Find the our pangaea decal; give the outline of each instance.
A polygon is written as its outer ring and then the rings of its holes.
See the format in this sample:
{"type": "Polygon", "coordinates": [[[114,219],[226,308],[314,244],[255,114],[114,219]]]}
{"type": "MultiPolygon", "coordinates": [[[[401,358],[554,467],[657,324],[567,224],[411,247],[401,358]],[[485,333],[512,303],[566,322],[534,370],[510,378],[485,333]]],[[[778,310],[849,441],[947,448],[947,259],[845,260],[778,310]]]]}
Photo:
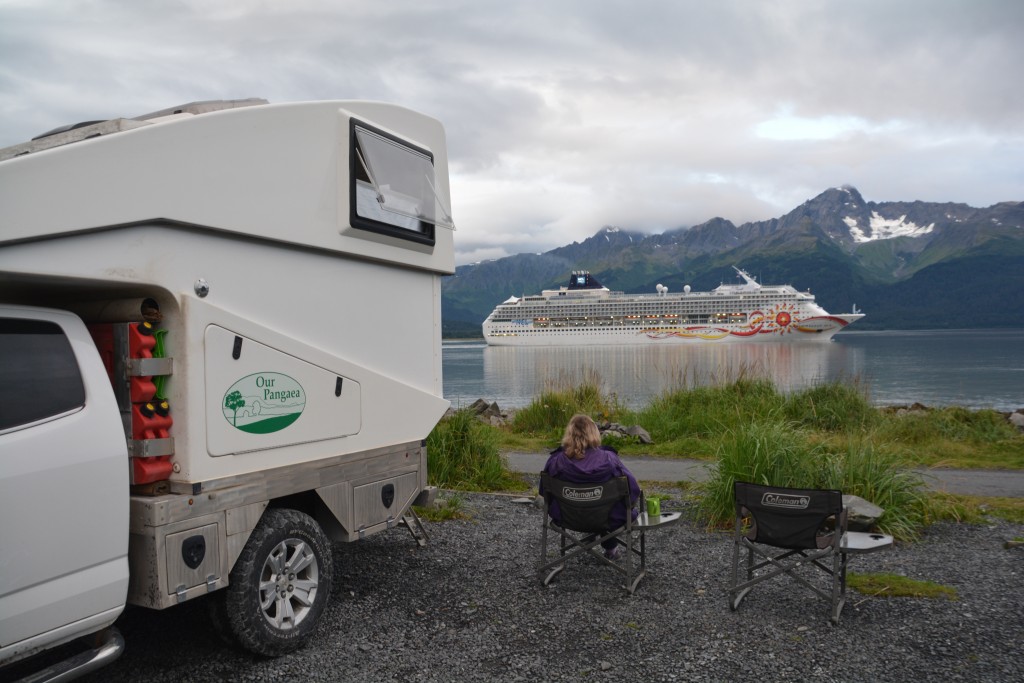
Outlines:
{"type": "Polygon", "coordinates": [[[221,407],[225,419],[235,428],[252,434],[267,434],[283,430],[295,422],[301,415],[306,405],[306,392],[296,380],[286,375],[273,372],[259,372],[239,379],[225,392],[221,407]]]}

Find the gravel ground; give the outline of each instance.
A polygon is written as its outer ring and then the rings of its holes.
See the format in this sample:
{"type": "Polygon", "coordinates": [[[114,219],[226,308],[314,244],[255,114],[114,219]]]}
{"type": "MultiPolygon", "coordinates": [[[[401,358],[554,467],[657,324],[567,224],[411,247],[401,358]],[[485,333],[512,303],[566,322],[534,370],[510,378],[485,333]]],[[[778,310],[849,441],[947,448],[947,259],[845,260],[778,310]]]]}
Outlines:
{"type": "MultiPolygon", "coordinates": [[[[852,591],[838,628],[829,624],[827,603],[791,581],[771,581],[755,589],[734,614],[725,601],[731,538],[687,522],[648,536],[649,574],[630,598],[615,575],[595,559],[572,563],[550,588],[541,587],[533,574],[539,537],[540,511],[502,495],[464,495],[470,520],[427,524],[432,543],[420,549],[403,527],[334,549],[338,575],[332,598],[316,636],[307,649],[276,660],[258,659],[220,644],[199,600],[162,612],[130,608],[118,623],[128,643],[123,657],[88,681],[521,681],[638,679],[648,681],[1024,681],[1024,645],[1024,548],[1005,549],[1002,542],[1024,534],[1024,527],[998,522],[985,526],[938,524],[919,543],[852,560],[850,570],[894,572],[955,587],[960,600],[868,598],[852,591]]],[[[684,506],[677,498],[663,503],[670,510],[684,506]]]]}

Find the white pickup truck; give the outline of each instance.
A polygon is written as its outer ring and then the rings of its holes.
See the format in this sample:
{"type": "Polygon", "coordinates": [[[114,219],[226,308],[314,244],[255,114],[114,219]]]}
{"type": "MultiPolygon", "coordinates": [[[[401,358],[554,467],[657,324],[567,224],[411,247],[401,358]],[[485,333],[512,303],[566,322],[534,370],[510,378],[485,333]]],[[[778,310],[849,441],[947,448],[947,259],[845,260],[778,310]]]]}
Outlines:
{"type": "Polygon", "coordinates": [[[272,105],[258,99],[193,103],[143,116],[79,124],[0,151],[0,548],[0,668],[58,646],[90,635],[90,645],[47,667],[32,680],[67,680],[116,659],[125,643],[113,625],[127,603],[160,610],[201,597],[223,633],[254,653],[275,656],[301,647],[312,633],[330,595],[333,571],[331,542],[352,542],[403,523],[421,543],[426,539],[411,506],[430,502],[425,439],[448,405],[441,395],[440,277],[454,271],[445,135],[438,121],[393,105],[344,101],[272,105]]]}

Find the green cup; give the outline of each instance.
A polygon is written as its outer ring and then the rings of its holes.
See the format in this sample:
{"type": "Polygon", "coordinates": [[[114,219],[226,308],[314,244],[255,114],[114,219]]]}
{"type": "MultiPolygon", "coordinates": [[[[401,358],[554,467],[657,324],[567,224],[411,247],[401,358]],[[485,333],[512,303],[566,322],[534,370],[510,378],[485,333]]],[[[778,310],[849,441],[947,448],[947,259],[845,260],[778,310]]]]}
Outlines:
{"type": "Polygon", "coordinates": [[[661,515],[660,506],[660,499],[656,498],[647,498],[646,500],[647,512],[649,517],[659,516],[661,515]]]}

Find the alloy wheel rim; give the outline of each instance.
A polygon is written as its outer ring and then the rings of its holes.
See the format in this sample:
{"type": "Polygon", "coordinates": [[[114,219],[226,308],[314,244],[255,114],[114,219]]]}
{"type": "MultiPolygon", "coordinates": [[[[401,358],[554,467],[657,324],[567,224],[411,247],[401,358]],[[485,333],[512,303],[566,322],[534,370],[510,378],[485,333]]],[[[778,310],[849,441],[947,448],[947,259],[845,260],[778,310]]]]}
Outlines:
{"type": "Polygon", "coordinates": [[[282,541],[271,550],[262,569],[259,589],[261,610],[266,621],[276,629],[288,632],[299,626],[309,614],[315,601],[319,580],[318,564],[315,554],[307,543],[299,539],[292,538],[282,541]]]}

